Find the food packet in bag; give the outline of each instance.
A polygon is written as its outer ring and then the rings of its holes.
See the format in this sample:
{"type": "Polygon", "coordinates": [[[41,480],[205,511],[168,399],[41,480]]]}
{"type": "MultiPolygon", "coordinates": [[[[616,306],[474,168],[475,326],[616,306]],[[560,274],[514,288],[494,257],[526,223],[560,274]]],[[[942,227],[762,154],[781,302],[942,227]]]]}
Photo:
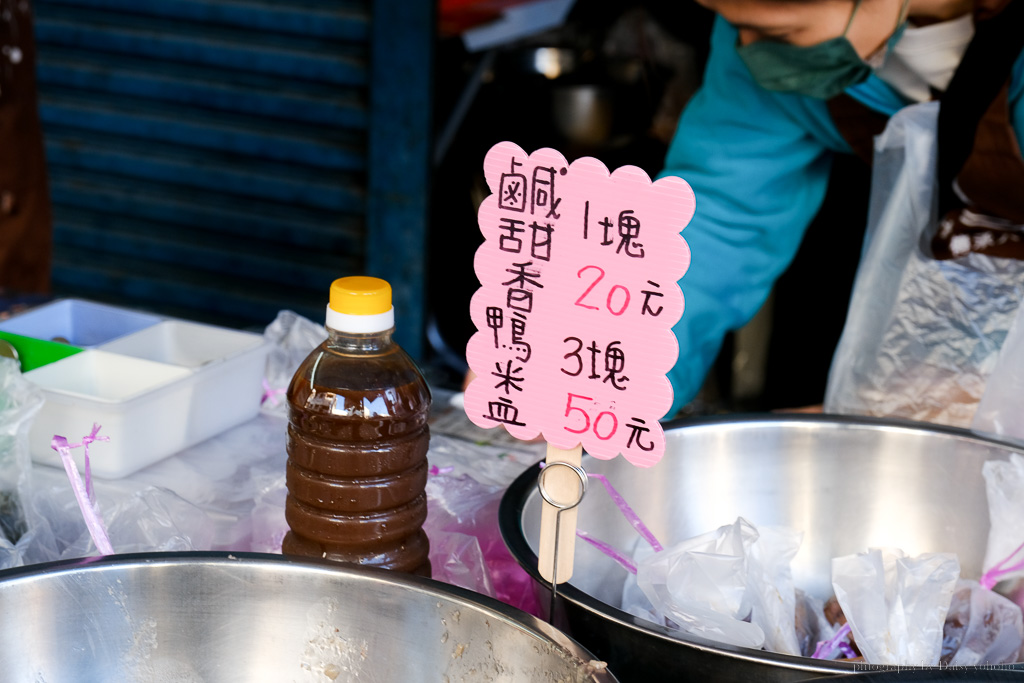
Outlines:
{"type": "Polygon", "coordinates": [[[727,644],[755,648],[763,647],[788,654],[799,654],[794,622],[795,594],[789,565],[801,542],[801,534],[788,529],[774,528],[757,529],[741,517],[735,523],[643,557],[638,557],[636,583],[653,607],[652,614],[663,615],[669,625],[692,635],[727,644]]]}
{"type": "Polygon", "coordinates": [[[807,657],[813,656],[817,649],[818,643],[834,638],[838,629],[830,623],[825,615],[823,602],[815,597],[797,588],[795,592],[795,629],[797,646],[800,655],[807,657]]]}
{"type": "Polygon", "coordinates": [[[959,561],[955,555],[946,553],[927,553],[911,558],[898,549],[871,549],[863,553],[834,558],[832,562],[832,582],[836,597],[860,651],[867,663],[897,666],[936,666],[940,659],[945,618],[960,574],[959,561]]]}
{"type": "Polygon", "coordinates": [[[961,580],[957,584],[945,621],[940,662],[944,665],[959,666],[994,665],[1014,663],[1018,660],[1019,652],[1024,641],[1024,616],[1019,606],[1006,598],[983,587],[977,581],[961,580]]]}
{"type": "Polygon", "coordinates": [[[791,563],[802,542],[802,533],[786,527],[764,526],[758,529],[759,537],[751,546],[748,558],[748,595],[752,604],[751,621],[762,628],[766,635],[765,647],[771,651],[800,656],[801,651],[796,632],[796,592],[792,578],[791,563]]]}

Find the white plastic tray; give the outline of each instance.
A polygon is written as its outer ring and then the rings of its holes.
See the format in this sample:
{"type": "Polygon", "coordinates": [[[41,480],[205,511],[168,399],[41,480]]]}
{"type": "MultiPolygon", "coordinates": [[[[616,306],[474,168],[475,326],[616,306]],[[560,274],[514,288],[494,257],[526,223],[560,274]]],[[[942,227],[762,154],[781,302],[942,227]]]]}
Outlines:
{"type": "MultiPolygon", "coordinates": [[[[102,425],[101,435],[109,437],[109,442],[98,442],[89,449],[92,472],[97,477],[120,478],[255,417],[259,411],[268,345],[261,335],[208,325],[153,316],[153,323],[127,335],[109,335],[112,340],[24,374],[42,389],[46,399],[30,430],[30,451],[35,462],[60,466],[59,454],[50,447],[53,435],[62,435],[74,444],[90,432],[94,423],[102,425]]],[[[31,311],[39,321],[45,321],[45,307],[31,311]]],[[[84,461],[82,449],[72,450],[80,467],[84,461]]],[[[95,339],[104,336],[89,320],[95,339]]],[[[54,311],[63,316],[61,307],[54,311]]]]}
{"type": "Polygon", "coordinates": [[[189,382],[188,415],[184,448],[204,440],[253,417],[259,412],[268,346],[261,335],[184,321],[166,320],[154,326],[104,345],[102,350],[191,369],[194,373],[189,382]]]}

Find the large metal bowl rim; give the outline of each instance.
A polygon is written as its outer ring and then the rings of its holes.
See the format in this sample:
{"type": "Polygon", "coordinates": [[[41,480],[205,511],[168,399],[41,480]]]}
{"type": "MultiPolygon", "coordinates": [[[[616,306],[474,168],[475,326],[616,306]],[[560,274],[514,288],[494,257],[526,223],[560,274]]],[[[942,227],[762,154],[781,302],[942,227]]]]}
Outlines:
{"type": "MultiPolygon", "coordinates": [[[[54,561],[0,570],[0,585],[15,582],[41,580],[45,577],[121,568],[190,566],[208,565],[224,568],[240,564],[271,566],[278,570],[313,575],[354,576],[364,580],[395,585],[414,592],[435,596],[443,596],[445,600],[461,605],[468,610],[479,610],[497,619],[516,623],[522,630],[547,640],[564,650],[567,655],[580,661],[581,666],[596,659],[587,649],[555,627],[528,613],[498,600],[460,587],[423,577],[376,568],[341,564],[314,558],[298,558],[268,553],[203,551],[134,553],[54,561]]],[[[611,671],[597,669],[588,673],[589,679],[598,683],[615,683],[616,679],[611,671]]]]}

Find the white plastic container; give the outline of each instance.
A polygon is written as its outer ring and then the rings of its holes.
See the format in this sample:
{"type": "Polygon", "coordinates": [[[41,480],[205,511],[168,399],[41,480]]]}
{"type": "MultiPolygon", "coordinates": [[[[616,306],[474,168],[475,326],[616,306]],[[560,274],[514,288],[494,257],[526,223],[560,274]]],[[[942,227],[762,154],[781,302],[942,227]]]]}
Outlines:
{"type": "MultiPolygon", "coordinates": [[[[124,335],[124,323],[140,319],[108,317],[109,329],[86,316],[67,326],[72,314],[90,310],[89,302],[65,299],[66,306],[49,305],[18,316],[36,315],[35,321],[17,323],[18,330],[45,334],[60,327],[88,332],[88,340],[113,339],[75,355],[25,373],[25,377],[42,388],[46,400],[30,431],[30,450],[34,462],[60,466],[59,454],[50,447],[53,435],[62,435],[74,444],[90,432],[94,423],[102,425],[101,436],[108,436],[111,441],[94,443],[89,452],[94,476],[118,479],[255,417],[259,412],[268,346],[262,335],[191,322],[143,315],[149,324],[124,335]],[[46,320],[45,310],[49,308],[57,320],[46,320]]],[[[80,467],[83,463],[82,449],[72,450],[80,467]]]]}
{"type": "Polygon", "coordinates": [[[0,322],[0,330],[38,339],[49,340],[60,338],[74,346],[83,347],[93,347],[158,323],[162,318],[152,314],[95,302],[77,299],[62,299],[29,310],[0,322]]]}
{"type": "MultiPolygon", "coordinates": [[[[33,461],[61,467],[60,455],[51,448],[52,436],[61,435],[73,444],[90,433],[94,422],[102,425],[101,435],[110,437],[109,443],[97,443],[91,448],[90,457],[93,475],[118,479],[186,447],[188,417],[187,409],[194,373],[186,368],[90,349],[24,374],[44,391],[45,402],[33,422],[28,439],[33,461]]],[[[72,451],[80,468],[83,464],[83,451],[79,448],[72,451]]]]}
{"type": "Polygon", "coordinates": [[[103,346],[103,350],[135,358],[141,358],[191,369],[194,375],[189,382],[185,447],[192,445],[252,418],[259,412],[262,395],[262,382],[269,347],[261,335],[196,323],[176,320],[167,320],[103,346]]]}
{"type": "Polygon", "coordinates": [[[167,320],[104,345],[100,349],[111,352],[191,368],[198,368],[233,357],[262,345],[263,339],[260,335],[191,322],[176,320],[167,320]]]}

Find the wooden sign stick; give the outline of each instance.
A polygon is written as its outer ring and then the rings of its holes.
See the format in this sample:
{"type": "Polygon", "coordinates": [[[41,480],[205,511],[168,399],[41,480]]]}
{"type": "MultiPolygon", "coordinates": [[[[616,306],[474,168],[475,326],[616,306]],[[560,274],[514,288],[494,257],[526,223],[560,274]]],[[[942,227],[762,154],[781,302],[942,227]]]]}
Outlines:
{"type": "MultiPolygon", "coordinates": [[[[565,583],[573,576],[574,554],[578,509],[575,505],[581,497],[583,484],[576,472],[566,467],[552,467],[549,472],[542,472],[542,481],[547,497],[560,505],[573,507],[563,510],[559,519],[559,508],[543,500],[539,544],[539,571],[542,577],[549,582],[565,583]],[[558,527],[557,550],[557,572],[555,566],[556,532],[556,521],[558,527]]],[[[548,443],[546,461],[548,466],[560,461],[580,468],[582,456],[582,444],[567,450],[556,447],[548,443]]]]}

